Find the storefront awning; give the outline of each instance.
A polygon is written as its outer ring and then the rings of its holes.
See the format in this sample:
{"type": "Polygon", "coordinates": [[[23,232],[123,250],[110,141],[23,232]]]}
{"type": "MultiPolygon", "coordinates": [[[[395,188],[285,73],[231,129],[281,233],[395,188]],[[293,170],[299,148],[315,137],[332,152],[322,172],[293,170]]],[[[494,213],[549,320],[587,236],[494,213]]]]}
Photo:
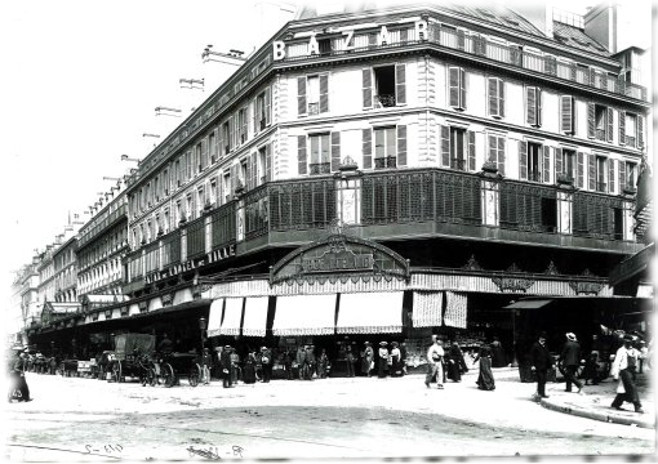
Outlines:
{"type": "Polygon", "coordinates": [[[538,309],[543,307],[551,303],[553,301],[550,299],[538,299],[534,300],[525,300],[517,301],[505,307],[504,309],[538,309]]]}
{"type": "Polygon", "coordinates": [[[443,292],[414,291],[413,296],[413,302],[412,323],[414,328],[442,326],[443,298],[443,292]]]}
{"type": "Polygon", "coordinates": [[[307,295],[281,296],[277,297],[276,311],[273,326],[273,335],[278,336],[323,335],[333,335],[335,323],[336,294],[326,294],[322,295],[307,295]]]}
{"type": "Polygon", "coordinates": [[[240,335],[240,328],[242,317],[243,306],[244,298],[225,298],[225,301],[223,317],[220,329],[217,335],[224,335],[233,336],[240,335]]]}
{"type": "Polygon", "coordinates": [[[224,304],[224,299],[220,298],[213,301],[210,306],[208,322],[207,331],[207,336],[210,337],[218,336],[220,334],[220,330],[222,319],[224,304]]]}
{"type": "Polygon", "coordinates": [[[337,325],[337,334],[355,334],[398,333],[402,331],[402,310],[403,292],[372,293],[359,293],[341,294],[337,325]]]}
{"type": "Polygon", "coordinates": [[[266,328],[268,305],[269,297],[265,296],[261,297],[250,297],[246,298],[243,328],[242,332],[243,336],[265,336],[266,328]]]}
{"type": "Polygon", "coordinates": [[[466,294],[447,291],[446,294],[446,304],[443,321],[445,325],[458,328],[466,328],[467,324],[467,298],[466,294]]]}

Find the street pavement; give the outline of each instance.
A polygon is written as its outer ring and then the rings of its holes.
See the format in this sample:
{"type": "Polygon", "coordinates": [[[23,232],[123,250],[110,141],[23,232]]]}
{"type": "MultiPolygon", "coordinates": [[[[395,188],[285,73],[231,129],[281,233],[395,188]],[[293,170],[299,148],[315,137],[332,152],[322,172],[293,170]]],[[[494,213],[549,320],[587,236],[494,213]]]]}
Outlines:
{"type": "MultiPolygon", "coordinates": [[[[308,381],[275,381],[224,389],[218,381],[192,388],[183,380],[178,388],[144,387],[137,383],[116,384],[98,380],[27,374],[33,401],[6,405],[7,458],[16,461],[40,461],[129,459],[142,460],[147,459],[334,458],[429,456],[603,455],[653,455],[655,451],[655,429],[596,420],[553,410],[533,400],[535,384],[519,382],[518,369],[495,369],[496,391],[480,391],[476,387],[477,370],[471,370],[460,383],[448,382],[443,390],[425,388],[423,375],[411,375],[401,378],[336,378],[308,381]]],[[[582,395],[563,393],[564,383],[548,383],[548,393],[556,404],[584,404],[591,410],[604,409],[614,397],[615,384],[609,381],[582,395]]],[[[653,424],[655,416],[649,390],[644,388],[645,420],[653,424]]]]}

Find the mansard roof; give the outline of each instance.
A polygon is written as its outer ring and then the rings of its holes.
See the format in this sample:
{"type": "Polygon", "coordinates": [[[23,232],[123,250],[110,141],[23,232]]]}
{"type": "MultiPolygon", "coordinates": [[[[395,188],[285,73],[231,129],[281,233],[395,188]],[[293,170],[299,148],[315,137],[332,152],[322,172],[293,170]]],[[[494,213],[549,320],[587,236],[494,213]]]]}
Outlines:
{"type": "Polygon", "coordinates": [[[581,29],[577,27],[558,22],[554,22],[554,39],[563,44],[585,51],[601,55],[606,57],[610,55],[606,48],[594,39],[589,36],[581,29]]]}

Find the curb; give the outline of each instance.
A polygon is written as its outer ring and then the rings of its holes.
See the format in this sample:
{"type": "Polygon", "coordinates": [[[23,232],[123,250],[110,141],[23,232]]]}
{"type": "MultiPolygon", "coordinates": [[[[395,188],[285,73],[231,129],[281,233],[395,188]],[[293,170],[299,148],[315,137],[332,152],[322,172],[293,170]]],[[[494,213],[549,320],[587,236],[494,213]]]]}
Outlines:
{"type": "Polygon", "coordinates": [[[655,424],[639,418],[633,418],[623,417],[613,414],[609,414],[602,412],[594,411],[578,407],[566,406],[558,404],[543,399],[539,402],[545,408],[556,411],[600,421],[625,425],[636,426],[642,428],[647,428],[651,429],[655,428],[655,424]]]}

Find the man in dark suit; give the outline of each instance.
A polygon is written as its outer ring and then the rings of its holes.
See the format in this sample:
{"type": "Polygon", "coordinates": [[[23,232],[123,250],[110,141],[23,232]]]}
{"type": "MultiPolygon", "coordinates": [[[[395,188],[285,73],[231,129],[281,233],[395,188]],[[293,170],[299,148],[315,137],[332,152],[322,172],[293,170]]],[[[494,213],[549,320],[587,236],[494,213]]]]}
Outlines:
{"type": "Polygon", "coordinates": [[[530,356],[532,364],[532,370],[535,371],[537,380],[537,396],[543,398],[548,398],[545,392],[545,387],[547,379],[547,373],[549,369],[553,367],[554,363],[546,345],[546,332],[541,332],[537,340],[533,345],[530,352],[530,356]]]}
{"type": "Polygon", "coordinates": [[[222,372],[223,388],[229,388],[232,386],[231,371],[231,349],[230,345],[226,345],[223,350],[220,356],[220,361],[222,372]]]}
{"type": "Polygon", "coordinates": [[[564,374],[566,381],[566,392],[571,392],[573,383],[578,389],[578,393],[582,395],[582,384],[576,377],[576,372],[580,362],[580,346],[574,333],[569,332],[566,335],[567,340],[560,355],[560,361],[564,369],[564,374]]]}

